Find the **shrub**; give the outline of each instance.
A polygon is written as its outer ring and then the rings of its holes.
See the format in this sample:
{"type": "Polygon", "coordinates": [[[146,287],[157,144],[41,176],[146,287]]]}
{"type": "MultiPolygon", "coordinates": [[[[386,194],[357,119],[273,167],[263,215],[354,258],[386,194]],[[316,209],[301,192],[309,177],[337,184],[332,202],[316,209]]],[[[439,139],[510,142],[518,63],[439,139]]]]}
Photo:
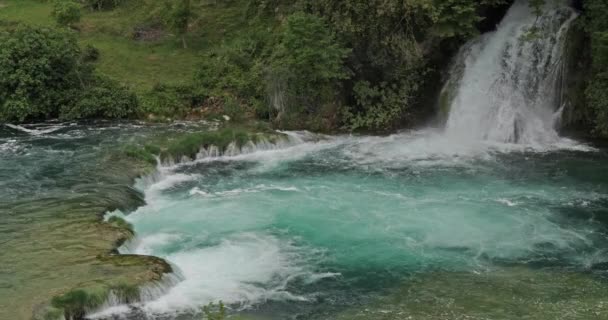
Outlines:
{"type": "Polygon", "coordinates": [[[55,0],[53,4],[52,15],[55,19],[58,25],[66,27],[72,27],[74,24],[79,22],[81,18],[80,4],[72,0],[55,0]]]}
{"type": "Polygon", "coordinates": [[[602,0],[590,0],[584,2],[586,18],[586,30],[591,39],[591,72],[589,79],[589,84],[585,92],[587,102],[594,112],[596,116],[595,123],[596,125],[595,132],[601,136],[608,137],[608,23],[606,16],[608,13],[608,3],[602,0]]]}
{"type": "Polygon", "coordinates": [[[77,94],[77,88],[81,87],[78,77],[78,61],[80,52],[75,38],[68,33],[46,28],[38,28],[23,26],[18,26],[8,32],[0,33],[0,121],[13,121],[38,120],[58,116],[59,108],[74,103],[74,98],[77,94]]]}
{"type": "Polygon", "coordinates": [[[210,320],[222,320],[226,319],[226,310],[225,306],[221,300],[217,305],[213,303],[209,303],[208,305],[203,307],[203,313],[206,317],[203,319],[210,320]]]}
{"type": "Polygon", "coordinates": [[[169,85],[159,84],[146,93],[141,98],[141,110],[145,113],[164,116],[179,117],[186,115],[191,108],[202,101],[203,99],[202,95],[195,93],[193,86],[181,85],[169,85]]]}
{"type": "Polygon", "coordinates": [[[287,18],[280,40],[271,59],[271,70],[266,76],[269,84],[268,93],[269,99],[279,115],[279,120],[287,113],[291,113],[291,117],[298,114],[314,114],[321,105],[334,102],[337,81],[348,78],[349,74],[343,65],[350,51],[339,44],[335,37],[322,18],[314,15],[299,12],[291,15],[287,18]]]}
{"type": "Polygon", "coordinates": [[[63,107],[60,114],[61,118],[68,119],[93,118],[116,119],[134,117],[138,111],[138,101],[136,95],[124,86],[115,81],[105,77],[97,76],[94,82],[82,92],[77,102],[71,105],[63,107]]]}
{"type": "Polygon", "coordinates": [[[98,61],[100,56],[100,53],[98,49],[93,46],[89,44],[87,44],[82,51],[81,57],[81,61],[85,63],[89,63],[98,61]]]}

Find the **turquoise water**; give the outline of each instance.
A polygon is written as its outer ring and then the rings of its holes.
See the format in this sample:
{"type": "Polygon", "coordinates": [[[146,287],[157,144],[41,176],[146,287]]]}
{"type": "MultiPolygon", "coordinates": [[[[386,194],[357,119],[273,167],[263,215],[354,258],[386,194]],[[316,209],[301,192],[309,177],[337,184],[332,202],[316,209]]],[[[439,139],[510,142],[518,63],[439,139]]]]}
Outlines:
{"type": "MultiPolygon", "coordinates": [[[[468,293],[482,295],[484,287],[474,285],[478,278],[498,276],[519,281],[522,274],[542,282],[572,273],[583,278],[580,282],[606,289],[602,276],[608,259],[606,226],[608,202],[607,153],[569,140],[539,148],[508,144],[484,144],[456,145],[440,133],[428,130],[383,137],[332,137],[306,142],[308,135],[291,133],[300,142],[291,147],[230,157],[206,158],[179,165],[160,167],[157,175],[140,180],[136,187],[144,192],[147,205],[128,215],[127,219],[134,224],[139,239],[122,248],[122,252],[160,256],[173,263],[181,281],[168,289],[162,297],[137,305],[130,311],[124,308],[113,310],[138,319],[138,314],[161,319],[190,314],[206,303],[221,301],[229,305],[231,312],[266,319],[333,319],[346,310],[363,308],[417,281],[427,281],[413,289],[441,297],[456,293],[454,286],[470,285],[468,293]],[[434,278],[452,278],[460,280],[438,287],[428,281],[434,278]]],[[[516,316],[507,304],[489,313],[506,311],[509,319],[516,316]]],[[[543,296],[543,289],[534,288],[538,299],[553,299],[551,295],[543,296]]],[[[556,288],[566,289],[573,284],[556,282],[556,288]]],[[[465,307],[459,311],[462,316],[473,312],[465,307]]],[[[579,294],[568,298],[584,300],[579,294]]]]}

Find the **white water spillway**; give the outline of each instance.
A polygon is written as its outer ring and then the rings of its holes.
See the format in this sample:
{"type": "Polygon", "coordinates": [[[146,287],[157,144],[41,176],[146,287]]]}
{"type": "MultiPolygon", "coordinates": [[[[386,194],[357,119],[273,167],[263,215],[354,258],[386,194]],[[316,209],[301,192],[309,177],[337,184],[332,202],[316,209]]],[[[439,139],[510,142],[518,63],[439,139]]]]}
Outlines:
{"type": "Polygon", "coordinates": [[[460,142],[479,141],[488,141],[502,143],[516,143],[539,146],[555,143],[559,139],[555,127],[561,111],[560,91],[563,63],[562,55],[567,32],[571,23],[578,14],[564,1],[549,1],[539,17],[534,13],[526,0],[517,0],[495,32],[483,35],[467,44],[463,49],[443,93],[450,102],[450,112],[445,131],[447,136],[460,142]]]}

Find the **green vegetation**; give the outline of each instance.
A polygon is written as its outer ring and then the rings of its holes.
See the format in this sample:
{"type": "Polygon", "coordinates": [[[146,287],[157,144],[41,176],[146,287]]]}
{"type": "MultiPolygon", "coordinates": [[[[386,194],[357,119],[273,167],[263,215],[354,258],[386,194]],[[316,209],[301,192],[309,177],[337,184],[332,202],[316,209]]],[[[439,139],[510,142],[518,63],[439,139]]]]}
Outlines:
{"type": "Polygon", "coordinates": [[[220,153],[225,152],[232,143],[239,149],[249,142],[256,142],[261,139],[265,139],[271,142],[276,141],[282,137],[278,134],[252,133],[250,129],[232,128],[226,128],[218,131],[192,133],[181,137],[176,140],[170,141],[166,143],[167,146],[161,151],[161,157],[164,161],[169,159],[178,160],[184,157],[192,159],[196,157],[201,148],[208,148],[212,146],[217,147],[220,153]]]}
{"type": "Polygon", "coordinates": [[[584,4],[586,20],[586,30],[590,38],[591,48],[591,75],[586,92],[587,102],[596,115],[595,119],[596,131],[600,136],[608,137],[608,21],[606,17],[608,14],[608,2],[600,0],[586,0],[584,4]]]}
{"type": "Polygon", "coordinates": [[[72,0],[55,0],[53,7],[52,15],[60,26],[69,27],[80,21],[81,17],[80,5],[76,2],[72,0]]]}
{"type": "MultiPolygon", "coordinates": [[[[53,17],[60,25],[71,26],[80,31],[73,35],[83,47],[94,47],[99,54],[94,63],[98,73],[108,77],[93,82],[80,102],[74,102],[56,112],[23,112],[12,118],[4,117],[5,121],[22,121],[53,117],[79,118],[102,117],[120,118],[137,116],[158,119],[227,115],[234,121],[243,121],[255,118],[267,120],[282,128],[305,128],[328,131],[343,128],[349,130],[389,130],[410,122],[423,107],[419,102],[425,86],[437,85],[426,81],[437,70],[434,55],[449,57],[457,44],[476,33],[476,25],[483,18],[478,14],[482,8],[502,4],[499,0],[410,1],[401,6],[399,1],[350,1],[316,0],[280,1],[239,0],[224,2],[197,0],[163,1],[141,0],[82,0],[83,8],[76,8],[70,0],[51,2],[31,0],[4,0],[0,15],[4,26],[17,22],[45,26],[54,26],[53,17]],[[107,102],[116,99],[121,101],[112,109],[107,102]],[[136,100],[127,89],[138,94],[136,100]]],[[[77,82],[67,87],[77,88],[77,82]]]]}
{"type": "Polygon", "coordinates": [[[64,315],[66,319],[84,319],[86,311],[101,305],[106,300],[106,296],[100,292],[90,292],[83,290],[74,290],[60,296],[53,298],[50,304],[55,308],[64,310],[64,315]]]}
{"type": "MultiPolygon", "coordinates": [[[[497,21],[484,21],[489,10],[507,7],[511,1],[505,0],[416,0],[403,2],[395,0],[296,0],[238,0],[223,2],[204,0],[159,1],[153,0],[89,0],[77,2],[73,0],[0,0],[0,30],[4,30],[1,55],[8,56],[16,51],[28,56],[40,48],[28,48],[18,39],[45,38],[47,55],[60,63],[23,70],[14,65],[1,65],[3,78],[0,88],[0,118],[4,121],[30,121],[51,118],[143,118],[154,121],[169,121],[173,119],[229,116],[232,122],[246,122],[255,119],[264,120],[279,128],[304,128],[317,131],[388,131],[415,123],[428,114],[436,112],[428,96],[436,96],[440,89],[440,74],[459,45],[477,33],[482,24],[491,25],[497,21]],[[65,26],[78,31],[58,31],[50,29],[56,25],[65,26]],[[19,80],[6,75],[24,74],[19,80]]],[[[605,15],[608,6],[601,0],[585,0],[582,28],[586,34],[591,59],[583,104],[586,120],[598,135],[608,136],[607,75],[606,49],[608,40],[605,15]]],[[[533,0],[529,3],[539,15],[547,0],[533,0]]],[[[494,20],[501,16],[489,15],[494,20]]]]}
{"type": "Polygon", "coordinates": [[[185,37],[188,31],[191,20],[195,17],[194,13],[191,6],[191,0],[178,0],[172,5],[168,2],[166,2],[166,7],[168,14],[166,19],[167,23],[171,30],[178,34],[181,38],[183,47],[185,50],[187,47],[187,43],[185,37]]]}
{"type": "Polygon", "coordinates": [[[134,235],[133,227],[130,223],[125,220],[121,218],[116,216],[113,216],[108,219],[107,223],[117,228],[119,228],[125,230],[130,233],[134,235]]]}
{"type": "Polygon", "coordinates": [[[217,305],[213,303],[209,303],[208,305],[203,307],[203,311],[204,317],[205,320],[222,320],[226,319],[226,309],[222,301],[220,301],[217,305]]]}
{"type": "Polygon", "coordinates": [[[86,51],[87,55],[81,55],[81,51],[71,33],[42,27],[33,27],[17,25],[0,33],[0,121],[18,121],[43,120],[51,118],[75,119],[82,118],[124,118],[134,115],[137,110],[137,98],[117,82],[94,74],[94,68],[90,63],[92,52],[86,51]]]}

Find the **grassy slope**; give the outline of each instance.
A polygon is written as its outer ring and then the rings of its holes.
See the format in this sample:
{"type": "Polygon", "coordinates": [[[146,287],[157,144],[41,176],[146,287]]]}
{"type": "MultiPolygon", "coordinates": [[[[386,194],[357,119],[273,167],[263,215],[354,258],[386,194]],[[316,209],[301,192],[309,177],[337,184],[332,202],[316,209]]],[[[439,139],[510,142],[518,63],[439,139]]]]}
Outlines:
{"type": "MultiPolygon", "coordinates": [[[[197,10],[197,19],[193,22],[188,39],[189,49],[183,49],[180,42],[175,36],[168,34],[156,41],[139,41],[133,40],[132,34],[135,27],[142,25],[152,16],[159,14],[161,1],[153,0],[133,0],[124,6],[113,11],[95,12],[83,9],[83,18],[79,25],[79,39],[81,43],[93,45],[101,51],[101,58],[98,64],[98,71],[129,85],[138,92],[147,90],[157,83],[179,84],[190,81],[195,71],[201,53],[218,46],[241,28],[247,23],[245,19],[246,1],[240,0],[229,1],[225,4],[215,1],[201,1],[197,10]]],[[[55,25],[51,15],[51,3],[39,0],[0,0],[0,20],[9,21],[16,21],[39,25],[55,25]]]]}

